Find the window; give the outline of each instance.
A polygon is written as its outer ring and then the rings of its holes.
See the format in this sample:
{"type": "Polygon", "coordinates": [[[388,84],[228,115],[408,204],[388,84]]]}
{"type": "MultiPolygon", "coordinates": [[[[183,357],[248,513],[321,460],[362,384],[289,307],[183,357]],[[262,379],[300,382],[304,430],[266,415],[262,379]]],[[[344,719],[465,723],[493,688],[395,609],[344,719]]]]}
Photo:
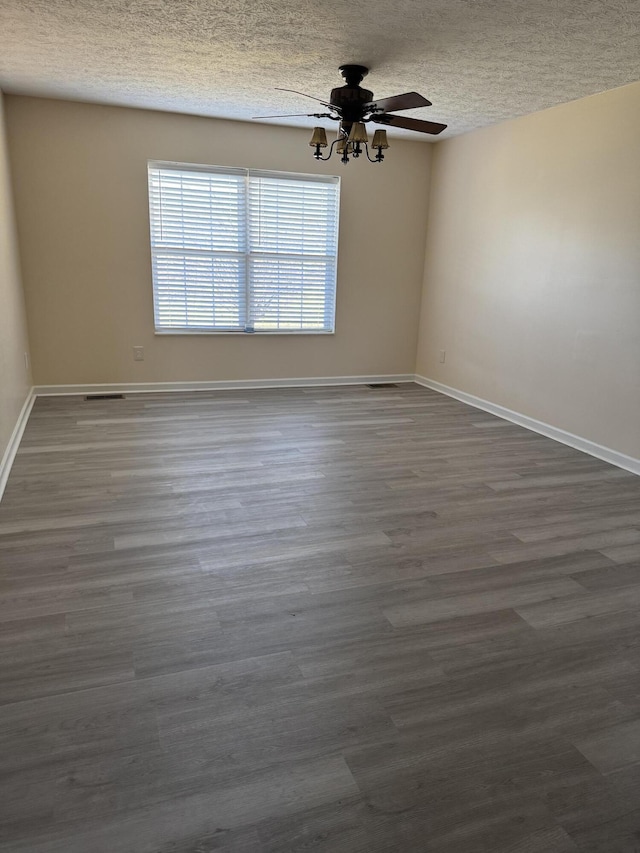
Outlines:
{"type": "Polygon", "coordinates": [[[155,325],[158,332],[332,333],[334,329],[339,193],[339,178],[250,170],[151,162],[148,168],[155,325]]]}

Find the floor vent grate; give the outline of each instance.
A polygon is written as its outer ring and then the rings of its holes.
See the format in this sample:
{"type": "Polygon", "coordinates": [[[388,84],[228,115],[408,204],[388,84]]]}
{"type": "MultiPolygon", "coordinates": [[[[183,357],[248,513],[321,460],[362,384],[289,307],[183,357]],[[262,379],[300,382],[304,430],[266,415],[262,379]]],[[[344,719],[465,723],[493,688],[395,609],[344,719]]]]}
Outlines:
{"type": "Polygon", "coordinates": [[[94,394],[85,396],[85,401],[104,400],[124,399],[124,395],[119,393],[114,393],[110,394],[94,394]]]}
{"type": "Polygon", "coordinates": [[[396,383],[372,383],[365,386],[371,389],[390,388],[394,388],[398,387],[396,383]]]}

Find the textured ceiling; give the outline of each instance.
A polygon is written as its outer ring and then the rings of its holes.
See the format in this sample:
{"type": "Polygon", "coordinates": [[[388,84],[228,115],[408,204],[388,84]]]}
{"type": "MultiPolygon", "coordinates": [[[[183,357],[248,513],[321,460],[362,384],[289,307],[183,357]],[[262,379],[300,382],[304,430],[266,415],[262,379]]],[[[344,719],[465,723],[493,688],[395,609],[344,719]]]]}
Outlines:
{"type": "MultiPolygon", "coordinates": [[[[635,81],[640,78],[640,0],[395,0],[325,0],[28,0],[0,0],[0,86],[4,91],[153,108],[235,119],[263,114],[304,112],[315,108],[312,102],[296,95],[273,91],[276,86],[293,88],[326,99],[332,87],[343,84],[336,67],[347,62],[363,63],[372,69],[364,83],[378,98],[415,89],[433,101],[433,106],[405,114],[447,123],[452,135],[635,81]]],[[[273,121],[312,127],[313,118],[273,121]]]]}

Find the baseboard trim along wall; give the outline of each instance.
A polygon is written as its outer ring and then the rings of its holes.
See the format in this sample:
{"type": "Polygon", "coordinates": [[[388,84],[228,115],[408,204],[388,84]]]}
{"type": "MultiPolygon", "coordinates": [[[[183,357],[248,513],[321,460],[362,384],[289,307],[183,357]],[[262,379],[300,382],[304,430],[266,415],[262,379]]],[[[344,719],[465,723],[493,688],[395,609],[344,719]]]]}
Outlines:
{"type": "Polygon", "coordinates": [[[115,393],[144,393],[281,388],[336,386],[362,384],[393,383],[416,383],[557,441],[640,476],[640,460],[491,402],[419,375],[407,374],[292,378],[276,379],[182,382],[89,384],[83,385],[43,385],[32,388],[24,404],[0,465],[0,495],[1,499],[36,396],[52,396],[115,393]]]}
{"type": "Polygon", "coordinates": [[[78,395],[114,393],[145,393],[256,389],[299,387],[332,386],[384,383],[406,383],[415,381],[413,373],[392,375],[319,377],[310,377],[243,380],[165,382],[137,383],[120,383],[73,385],[46,385],[36,386],[34,390],[37,396],[78,395]]]}
{"type": "Polygon", "coordinates": [[[33,387],[29,393],[24,403],[6,449],[0,463],[0,500],[2,499],[12,466],[16,455],[36,397],[33,387]]]}
{"type": "Polygon", "coordinates": [[[564,444],[640,476],[640,460],[543,422],[459,390],[417,374],[414,378],[416,383],[489,413],[564,444]]]}

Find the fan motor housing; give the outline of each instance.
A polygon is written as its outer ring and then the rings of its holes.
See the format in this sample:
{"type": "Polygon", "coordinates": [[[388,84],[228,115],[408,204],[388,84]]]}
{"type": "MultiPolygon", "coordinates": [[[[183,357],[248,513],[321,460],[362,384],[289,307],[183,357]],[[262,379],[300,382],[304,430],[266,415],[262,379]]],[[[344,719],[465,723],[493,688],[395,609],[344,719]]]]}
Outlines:
{"type": "Polygon", "coordinates": [[[373,100],[373,92],[357,86],[346,86],[334,88],[331,92],[330,103],[335,106],[340,108],[343,119],[349,122],[360,121],[364,114],[364,105],[373,100]]]}
{"type": "Polygon", "coordinates": [[[341,74],[345,80],[346,85],[334,88],[331,92],[330,103],[335,106],[340,108],[343,124],[349,125],[362,119],[365,113],[363,105],[373,100],[373,92],[360,87],[360,82],[368,73],[368,67],[354,64],[346,64],[339,67],[341,74]]]}

